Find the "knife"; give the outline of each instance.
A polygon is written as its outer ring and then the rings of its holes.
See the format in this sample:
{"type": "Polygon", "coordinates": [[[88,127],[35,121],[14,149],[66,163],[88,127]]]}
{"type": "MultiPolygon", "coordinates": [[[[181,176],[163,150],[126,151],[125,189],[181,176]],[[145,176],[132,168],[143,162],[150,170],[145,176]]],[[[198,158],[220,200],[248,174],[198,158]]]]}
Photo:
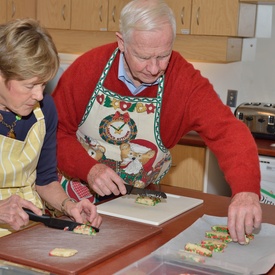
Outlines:
{"type": "MultiPolygon", "coordinates": [[[[72,231],[78,226],[83,224],[68,220],[64,220],[55,218],[53,218],[48,215],[43,214],[42,216],[37,215],[30,210],[25,208],[22,209],[29,215],[29,219],[36,222],[40,222],[49,227],[53,228],[60,229],[64,230],[65,228],[70,231],[72,231]]],[[[89,226],[97,232],[99,232],[99,228],[94,227],[89,225],[89,226]]]]}
{"type": "Polygon", "coordinates": [[[127,190],[127,194],[134,194],[146,196],[154,196],[158,197],[167,198],[167,195],[163,192],[154,190],[139,188],[132,186],[134,185],[125,184],[126,190],[127,190]]]}

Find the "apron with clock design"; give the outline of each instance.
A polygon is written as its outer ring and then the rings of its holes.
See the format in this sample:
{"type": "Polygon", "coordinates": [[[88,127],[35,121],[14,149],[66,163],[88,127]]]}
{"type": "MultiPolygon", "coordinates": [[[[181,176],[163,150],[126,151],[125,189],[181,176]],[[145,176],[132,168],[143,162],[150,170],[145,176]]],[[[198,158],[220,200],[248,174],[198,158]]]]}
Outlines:
{"type": "MultiPolygon", "coordinates": [[[[91,156],[101,163],[103,163],[110,167],[128,183],[137,187],[143,188],[152,183],[158,184],[163,177],[169,170],[171,163],[171,158],[170,153],[162,143],[160,135],[160,113],[162,100],[162,96],[164,89],[164,76],[160,77],[157,94],[157,98],[133,97],[125,97],[104,88],[104,81],[119,49],[116,49],[110,58],[97,84],[94,92],[87,106],[81,122],[78,127],[77,136],[78,140],[91,156]]],[[[62,185],[66,192],[72,197],[79,200],[84,197],[90,199],[92,195],[90,194],[86,185],[76,181],[68,180],[63,177],[61,180],[62,185]]]]}
{"type": "Polygon", "coordinates": [[[23,198],[35,204],[38,208],[43,209],[43,204],[41,199],[35,189],[36,169],[45,135],[46,131],[44,116],[39,105],[33,110],[37,121],[30,129],[24,141],[22,141],[0,135],[1,159],[0,173],[2,176],[0,190],[0,200],[4,200],[14,194],[18,195],[23,198]]]}

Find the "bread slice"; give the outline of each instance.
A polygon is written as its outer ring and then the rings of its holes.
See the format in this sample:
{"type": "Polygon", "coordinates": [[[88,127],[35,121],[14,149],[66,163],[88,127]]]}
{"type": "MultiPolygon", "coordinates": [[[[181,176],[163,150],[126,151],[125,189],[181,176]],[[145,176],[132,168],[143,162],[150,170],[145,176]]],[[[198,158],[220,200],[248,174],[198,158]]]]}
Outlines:
{"type": "Polygon", "coordinates": [[[228,228],[226,225],[215,225],[210,228],[214,231],[229,233],[228,228]]]}
{"type": "Polygon", "coordinates": [[[198,244],[188,243],[186,244],[184,249],[187,251],[188,251],[198,254],[202,256],[212,257],[212,251],[206,248],[204,248],[200,245],[198,244]]]}
{"type": "Polygon", "coordinates": [[[227,245],[226,243],[220,240],[210,239],[206,240],[202,240],[201,242],[201,246],[215,252],[223,252],[225,248],[227,245]]]}
{"type": "Polygon", "coordinates": [[[91,226],[87,225],[83,225],[85,224],[81,225],[80,225],[74,228],[73,233],[88,235],[96,235],[96,232],[91,226]]]}
{"type": "Polygon", "coordinates": [[[208,238],[222,240],[224,242],[232,242],[232,240],[229,234],[225,232],[211,231],[206,231],[205,234],[206,237],[208,238]]]}
{"type": "Polygon", "coordinates": [[[138,196],[135,201],[137,203],[150,206],[154,206],[162,201],[161,200],[161,199],[157,197],[145,196],[138,196]]]}
{"type": "Polygon", "coordinates": [[[76,249],[62,248],[56,248],[52,250],[49,253],[50,256],[67,257],[70,257],[74,255],[78,252],[76,249]]]}

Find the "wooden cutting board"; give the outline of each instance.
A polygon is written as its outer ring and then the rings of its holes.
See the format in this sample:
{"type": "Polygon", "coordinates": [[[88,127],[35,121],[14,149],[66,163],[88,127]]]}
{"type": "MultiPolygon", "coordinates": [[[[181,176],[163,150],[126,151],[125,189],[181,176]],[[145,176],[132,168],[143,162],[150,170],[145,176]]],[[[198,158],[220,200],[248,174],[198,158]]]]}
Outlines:
{"type": "Polygon", "coordinates": [[[34,226],[7,236],[0,238],[0,258],[4,260],[8,260],[16,263],[30,266],[50,272],[54,274],[77,274],[122,251],[148,238],[161,232],[161,228],[132,221],[102,215],[103,222],[100,228],[100,232],[95,236],[91,236],[76,234],[72,232],[49,228],[42,224],[38,224],[34,226]],[[78,250],[78,253],[71,257],[65,258],[49,256],[50,249],[59,248],[72,248],[78,250]]]}
{"type": "Polygon", "coordinates": [[[143,205],[135,203],[136,195],[128,195],[117,198],[101,204],[96,207],[99,213],[112,216],[130,220],[135,221],[141,222],[153,225],[159,225],[199,205],[203,203],[203,200],[189,197],[181,196],[170,194],[166,194],[168,199],[162,199],[161,203],[154,206],[143,205]]]}

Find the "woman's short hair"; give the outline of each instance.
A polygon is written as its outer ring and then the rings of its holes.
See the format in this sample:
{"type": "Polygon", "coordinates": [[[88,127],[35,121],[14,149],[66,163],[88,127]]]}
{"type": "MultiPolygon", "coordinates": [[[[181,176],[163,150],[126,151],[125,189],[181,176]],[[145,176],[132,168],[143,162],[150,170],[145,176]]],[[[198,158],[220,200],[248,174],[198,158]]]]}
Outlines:
{"type": "Polygon", "coordinates": [[[59,67],[59,62],[58,53],[54,43],[50,35],[46,29],[42,28],[36,20],[32,19],[16,19],[0,26],[0,73],[5,79],[5,83],[12,79],[17,80],[24,80],[37,77],[41,83],[47,82],[54,77],[59,67]]]}

